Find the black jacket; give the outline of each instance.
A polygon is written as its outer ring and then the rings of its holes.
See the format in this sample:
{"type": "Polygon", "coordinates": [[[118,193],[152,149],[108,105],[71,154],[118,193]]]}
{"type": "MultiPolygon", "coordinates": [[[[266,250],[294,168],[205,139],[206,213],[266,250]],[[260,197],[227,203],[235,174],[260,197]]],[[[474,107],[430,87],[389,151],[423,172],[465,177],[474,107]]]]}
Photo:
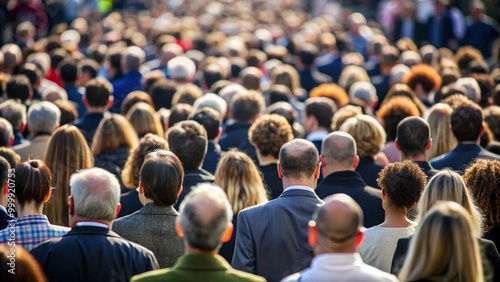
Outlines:
{"type": "Polygon", "coordinates": [[[185,197],[191,190],[192,188],[201,183],[214,183],[214,175],[203,169],[187,169],[183,172],[185,173],[183,183],[183,189],[174,207],[178,211],[181,203],[185,197]]]}

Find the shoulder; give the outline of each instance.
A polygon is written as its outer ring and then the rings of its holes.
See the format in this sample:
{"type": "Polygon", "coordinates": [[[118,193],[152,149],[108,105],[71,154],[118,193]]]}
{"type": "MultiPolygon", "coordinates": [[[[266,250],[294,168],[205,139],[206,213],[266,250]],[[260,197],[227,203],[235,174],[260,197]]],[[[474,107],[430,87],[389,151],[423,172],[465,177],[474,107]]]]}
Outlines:
{"type": "Polygon", "coordinates": [[[393,282],[399,281],[395,276],[389,273],[387,273],[367,264],[363,263],[360,266],[358,274],[356,275],[356,279],[358,279],[358,281],[386,281],[393,282]]]}
{"type": "Polygon", "coordinates": [[[233,269],[231,269],[227,271],[226,275],[229,281],[233,280],[236,281],[259,282],[263,282],[267,280],[257,275],[233,269]]]}
{"type": "Polygon", "coordinates": [[[175,281],[175,277],[173,277],[172,272],[170,268],[165,268],[167,269],[162,269],[150,271],[145,273],[134,276],[131,278],[130,282],[144,282],[149,281],[147,282],[162,281],[175,281]]]}

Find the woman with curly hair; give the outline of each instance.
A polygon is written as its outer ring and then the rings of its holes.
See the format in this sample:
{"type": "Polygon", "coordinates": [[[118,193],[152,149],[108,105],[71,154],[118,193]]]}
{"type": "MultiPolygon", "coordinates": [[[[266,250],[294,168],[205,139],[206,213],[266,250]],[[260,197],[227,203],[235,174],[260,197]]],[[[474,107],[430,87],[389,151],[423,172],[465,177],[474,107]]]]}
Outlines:
{"type": "Polygon", "coordinates": [[[410,87],[414,91],[417,96],[426,106],[430,107],[434,99],[433,96],[441,87],[442,79],[438,72],[432,67],[424,64],[419,64],[411,68],[410,72],[405,75],[403,79],[404,83],[410,87]]]}
{"type": "Polygon", "coordinates": [[[478,207],[482,212],[484,219],[483,223],[484,233],[483,237],[494,242],[498,250],[500,247],[500,166],[500,161],[487,159],[477,159],[465,172],[463,177],[466,184],[470,190],[475,200],[478,207]]]}
{"type": "Polygon", "coordinates": [[[253,123],[249,130],[249,139],[256,150],[259,167],[263,174],[265,184],[271,199],[277,198],[283,191],[282,181],[278,176],[277,167],[279,152],[283,145],[294,138],[292,128],[287,120],[283,117],[276,114],[269,114],[261,117],[253,123]]]}

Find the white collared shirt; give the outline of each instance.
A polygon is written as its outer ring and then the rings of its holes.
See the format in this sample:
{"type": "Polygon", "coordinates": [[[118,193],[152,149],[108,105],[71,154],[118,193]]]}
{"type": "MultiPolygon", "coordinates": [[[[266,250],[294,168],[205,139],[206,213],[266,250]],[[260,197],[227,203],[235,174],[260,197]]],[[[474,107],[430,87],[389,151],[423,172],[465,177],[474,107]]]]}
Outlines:
{"type": "Polygon", "coordinates": [[[314,189],[311,188],[311,187],[299,185],[294,185],[296,186],[290,186],[285,189],[286,190],[302,190],[309,191],[313,193],[315,193],[314,189]]]}
{"type": "Polygon", "coordinates": [[[109,227],[105,224],[97,222],[79,222],[75,224],[77,225],[75,226],[85,226],[100,227],[109,229],[109,227]]]}

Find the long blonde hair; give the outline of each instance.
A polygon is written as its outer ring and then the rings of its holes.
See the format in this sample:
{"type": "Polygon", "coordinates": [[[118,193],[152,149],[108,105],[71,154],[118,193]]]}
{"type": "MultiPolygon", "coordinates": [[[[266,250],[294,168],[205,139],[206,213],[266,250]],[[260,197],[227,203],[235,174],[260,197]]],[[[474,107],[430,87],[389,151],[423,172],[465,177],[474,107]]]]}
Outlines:
{"type": "Polygon", "coordinates": [[[399,277],[400,281],[414,281],[422,279],[429,279],[435,281],[480,282],[484,281],[482,262],[479,249],[477,237],[473,230],[474,225],[467,211],[461,206],[454,202],[440,202],[433,206],[423,219],[410,243],[408,255],[402,268],[399,277]]]}
{"type": "Polygon", "coordinates": [[[137,134],[132,126],[127,119],[120,115],[116,114],[110,114],[102,119],[98,126],[92,142],[91,150],[95,158],[108,150],[113,150],[122,147],[127,147],[131,150],[137,146],[138,142],[137,134]]]}
{"type": "Polygon", "coordinates": [[[262,176],[260,174],[258,169],[249,156],[242,152],[235,150],[231,150],[223,154],[217,166],[215,174],[215,184],[223,188],[227,195],[235,215],[245,208],[260,204],[268,201],[267,193],[264,187],[262,176]]]}
{"type": "Polygon", "coordinates": [[[47,145],[46,162],[53,175],[53,181],[55,190],[51,199],[48,203],[46,212],[49,221],[53,224],[69,226],[68,205],[68,198],[70,194],[69,180],[71,175],[79,170],[93,167],[94,161],[91,151],[84,137],[77,127],[70,125],[64,125],[57,129],[52,135],[47,145]]]}
{"type": "Polygon", "coordinates": [[[450,128],[450,124],[451,114],[453,110],[450,106],[446,104],[438,103],[431,107],[427,117],[427,120],[429,124],[433,141],[432,145],[427,155],[428,160],[437,157],[450,151],[455,148],[457,144],[457,140],[453,135],[450,128]]]}

